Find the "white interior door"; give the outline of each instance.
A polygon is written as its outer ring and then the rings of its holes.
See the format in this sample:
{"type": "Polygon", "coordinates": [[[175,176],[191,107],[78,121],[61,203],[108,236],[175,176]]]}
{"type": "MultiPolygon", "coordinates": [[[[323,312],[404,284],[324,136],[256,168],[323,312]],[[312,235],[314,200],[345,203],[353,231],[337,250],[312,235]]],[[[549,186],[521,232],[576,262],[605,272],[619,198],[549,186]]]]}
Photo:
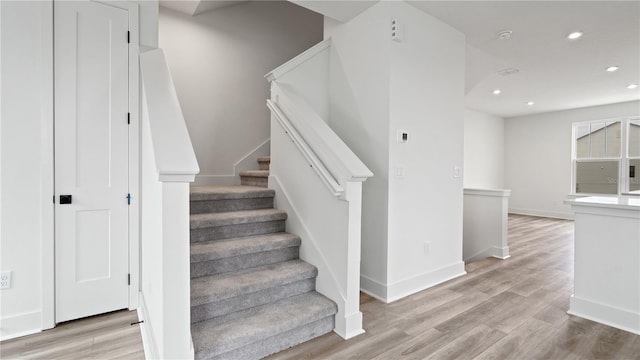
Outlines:
{"type": "Polygon", "coordinates": [[[124,10],[88,1],[54,1],[55,111],[55,183],[56,323],[128,307],[128,129],[128,13],[124,10]],[[70,203],[65,204],[65,195],[71,195],[70,203]]]}

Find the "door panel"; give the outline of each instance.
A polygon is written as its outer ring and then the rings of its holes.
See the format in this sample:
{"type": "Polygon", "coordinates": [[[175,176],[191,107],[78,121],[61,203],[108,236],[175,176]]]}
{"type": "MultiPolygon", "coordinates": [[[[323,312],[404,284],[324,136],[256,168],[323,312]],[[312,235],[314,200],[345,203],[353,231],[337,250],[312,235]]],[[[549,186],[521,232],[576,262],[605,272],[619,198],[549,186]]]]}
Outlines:
{"type": "Polygon", "coordinates": [[[124,10],[88,1],[54,2],[55,110],[55,174],[56,204],[56,321],[60,322],[128,307],[128,207],[126,197],[128,190],[128,45],[127,41],[128,13],[124,10]],[[59,195],[72,195],[71,204],[60,204],[59,195]]]}

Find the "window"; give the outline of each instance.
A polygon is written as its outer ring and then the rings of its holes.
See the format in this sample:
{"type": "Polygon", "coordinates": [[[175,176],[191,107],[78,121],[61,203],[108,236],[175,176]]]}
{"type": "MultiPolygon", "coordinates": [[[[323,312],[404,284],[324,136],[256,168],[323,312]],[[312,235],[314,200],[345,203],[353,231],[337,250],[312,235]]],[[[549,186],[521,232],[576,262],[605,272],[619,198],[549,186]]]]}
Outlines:
{"type": "Polygon", "coordinates": [[[575,194],[610,194],[615,195],[626,192],[640,190],[640,119],[621,119],[574,123],[573,130],[572,164],[573,170],[573,190],[575,194]]]}

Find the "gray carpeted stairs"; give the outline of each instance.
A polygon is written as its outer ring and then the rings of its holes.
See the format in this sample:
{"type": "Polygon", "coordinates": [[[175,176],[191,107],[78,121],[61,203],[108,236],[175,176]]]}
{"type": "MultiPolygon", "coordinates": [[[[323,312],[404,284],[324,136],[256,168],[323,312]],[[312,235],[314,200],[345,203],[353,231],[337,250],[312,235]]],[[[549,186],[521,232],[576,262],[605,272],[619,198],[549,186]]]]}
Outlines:
{"type": "Polygon", "coordinates": [[[260,170],[244,173],[242,184],[250,183],[257,186],[200,186],[191,188],[191,312],[192,334],[196,359],[259,359],[329,332],[334,329],[334,316],[338,310],[336,304],[315,291],[316,268],[298,258],[300,238],[285,231],[286,212],[273,208],[274,190],[265,188],[267,184],[269,157],[259,158],[260,170]],[[258,171],[260,176],[253,176],[258,171]]]}

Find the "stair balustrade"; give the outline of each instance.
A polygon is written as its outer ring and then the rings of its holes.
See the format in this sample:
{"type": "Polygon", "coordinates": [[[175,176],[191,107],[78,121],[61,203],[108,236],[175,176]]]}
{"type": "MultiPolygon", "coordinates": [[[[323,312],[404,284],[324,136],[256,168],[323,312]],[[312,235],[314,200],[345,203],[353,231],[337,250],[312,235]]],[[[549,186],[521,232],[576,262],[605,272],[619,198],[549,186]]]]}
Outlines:
{"type": "Polygon", "coordinates": [[[330,40],[325,40],[265,76],[271,84],[271,98],[266,102],[271,112],[271,167],[268,184],[276,190],[276,206],[288,212],[287,229],[301,237],[300,258],[318,267],[317,291],[333,300],[338,306],[334,332],[346,339],[363,333],[362,314],[359,309],[361,232],[362,182],[374,175],[328,125],[329,88],[328,84],[330,40]]]}
{"type": "Polygon", "coordinates": [[[141,244],[141,279],[140,283],[141,327],[146,357],[153,359],[192,359],[194,355],[190,327],[190,292],[189,183],[193,181],[199,169],[165,58],[161,48],[140,54],[140,64],[142,79],[142,98],[143,108],[141,128],[141,244]]]}

